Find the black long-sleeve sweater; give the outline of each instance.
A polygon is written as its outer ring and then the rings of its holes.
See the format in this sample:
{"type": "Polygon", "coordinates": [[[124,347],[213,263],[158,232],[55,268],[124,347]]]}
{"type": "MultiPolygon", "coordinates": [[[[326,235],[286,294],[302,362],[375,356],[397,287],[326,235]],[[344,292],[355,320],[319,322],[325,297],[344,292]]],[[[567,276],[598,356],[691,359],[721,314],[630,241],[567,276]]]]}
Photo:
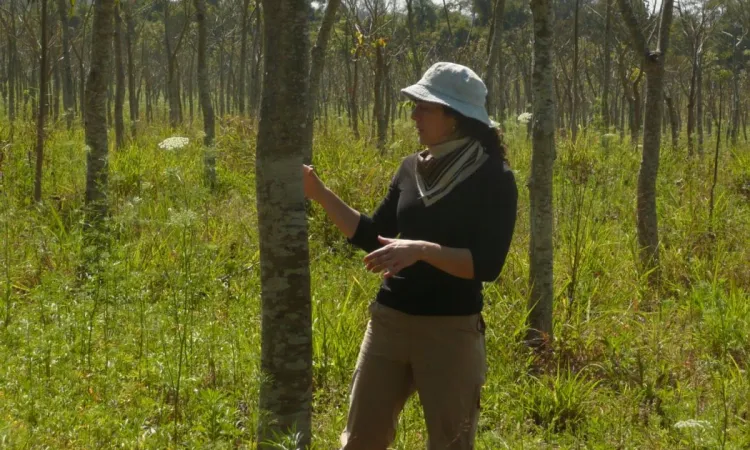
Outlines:
{"type": "Polygon", "coordinates": [[[517,206],[517,188],[512,171],[507,169],[499,156],[493,155],[473,174],[454,188],[449,194],[427,208],[418,194],[415,175],[417,155],[413,154],[403,160],[390,185],[386,196],[371,217],[362,214],[354,235],[348,242],[368,252],[383,246],[377,241],[377,236],[433,242],[448,247],[470,249],[473,261],[474,279],[464,279],[453,276],[422,261],[401,270],[395,277],[385,278],[375,299],[382,304],[411,315],[468,315],[480,312],[483,306],[482,282],[496,279],[504,264],[515,226],[517,206]]]}

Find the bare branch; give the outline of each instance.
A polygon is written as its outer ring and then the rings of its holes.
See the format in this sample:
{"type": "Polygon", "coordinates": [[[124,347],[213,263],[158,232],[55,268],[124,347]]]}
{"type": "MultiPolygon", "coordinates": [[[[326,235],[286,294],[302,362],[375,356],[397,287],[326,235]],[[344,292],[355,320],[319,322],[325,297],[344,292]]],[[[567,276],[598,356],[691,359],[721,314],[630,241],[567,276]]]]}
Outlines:
{"type": "Polygon", "coordinates": [[[645,56],[649,53],[646,39],[643,33],[633,10],[628,0],[618,0],[618,1],[623,19],[629,29],[635,50],[645,56]]]}

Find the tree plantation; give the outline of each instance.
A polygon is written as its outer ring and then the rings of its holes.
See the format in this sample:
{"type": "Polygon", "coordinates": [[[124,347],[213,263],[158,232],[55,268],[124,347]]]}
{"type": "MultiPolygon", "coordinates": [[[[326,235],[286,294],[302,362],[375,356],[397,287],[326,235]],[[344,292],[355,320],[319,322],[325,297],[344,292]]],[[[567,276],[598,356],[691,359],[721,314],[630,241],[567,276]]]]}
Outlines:
{"type": "MultiPolygon", "coordinates": [[[[566,448],[749,448],[750,437],[750,2],[735,0],[4,0],[0,2],[0,361],[0,448],[168,448],[333,449],[341,446],[361,344],[383,276],[369,272],[360,252],[319,204],[306,198],[301,168],[306,164],[351,208],[370,216],[389,192],[404,158],[422,150],[414,119],[419,103],[401,93],[440,60],[468,66],[485,81],[487,112],[500,131],[518,191],[517,222],[500,277],[484,284],[482,309],[487,366],[476,433],[475,449],[566,448]]],[[[410,450],[429,446],[421,397],[412,395],[400,415],[392,448],[410,450]]]]}

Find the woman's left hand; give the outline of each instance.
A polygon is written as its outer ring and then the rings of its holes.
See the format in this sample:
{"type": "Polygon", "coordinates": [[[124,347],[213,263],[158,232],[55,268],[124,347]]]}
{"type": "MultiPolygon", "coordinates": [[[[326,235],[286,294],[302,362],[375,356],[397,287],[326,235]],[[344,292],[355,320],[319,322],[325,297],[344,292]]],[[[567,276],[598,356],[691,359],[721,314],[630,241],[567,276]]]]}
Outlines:
{"type": "Polygon", "coordinates": [[[366,269],[375,273],[384,272],[383,277],[388,278],[394,276],[401,270],[412,265],[421,259],[423,251],[423,242],[419,241],[400,239],[394,239],[378,236],[378,240],[384,246],[366,255],[364,259],[366,265],[366,269]]]}

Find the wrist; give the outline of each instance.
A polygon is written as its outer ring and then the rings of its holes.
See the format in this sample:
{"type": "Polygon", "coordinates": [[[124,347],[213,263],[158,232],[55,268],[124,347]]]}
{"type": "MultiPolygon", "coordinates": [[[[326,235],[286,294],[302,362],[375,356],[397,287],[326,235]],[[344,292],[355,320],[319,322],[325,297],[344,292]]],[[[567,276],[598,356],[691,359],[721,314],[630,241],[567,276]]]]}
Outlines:
{"type": "Polygon", "coordinates": [[[426,241],[419,241],[419,247],[418,245],[419,250],[418,257],[419,260],[427,262],[430,258],[432,251],[436,244],[426,241]]]}

